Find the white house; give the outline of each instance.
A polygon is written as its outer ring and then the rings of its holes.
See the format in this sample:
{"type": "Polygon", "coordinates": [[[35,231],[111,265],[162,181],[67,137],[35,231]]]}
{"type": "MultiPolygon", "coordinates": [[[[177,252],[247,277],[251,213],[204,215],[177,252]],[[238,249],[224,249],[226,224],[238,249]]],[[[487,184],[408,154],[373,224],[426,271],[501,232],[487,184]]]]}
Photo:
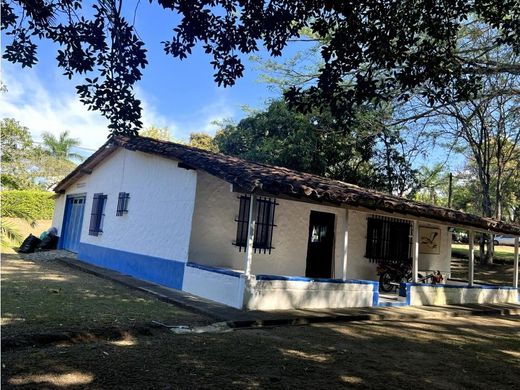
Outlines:
{"type": "Polygon", "coordinates": [[[109,141],[58,184],[55,190],[58,194],[53,222],[60,234],[60,247],[77,253],[81,260],[239,308],[267,310],[295,308],[330,308],[371,306],[380,304],[376,269],[377,263],[412,260],[414,282],[402,285],[403,304],[419,305],[482,302],[518,302],[518,246],[519,226],[376,192],[338,181],[277,167],[255,163],[182,145],[140,137],[116,137],[109,141]],[[512,286],[477,285],[473,281],[473,269],[470,265],[467,283],[428,284],[418,283],[417,273],[439,270],[447,277],[450,272],[452,226],[470,230],[507,234],[516,236],[515,275],[512,286]]]}

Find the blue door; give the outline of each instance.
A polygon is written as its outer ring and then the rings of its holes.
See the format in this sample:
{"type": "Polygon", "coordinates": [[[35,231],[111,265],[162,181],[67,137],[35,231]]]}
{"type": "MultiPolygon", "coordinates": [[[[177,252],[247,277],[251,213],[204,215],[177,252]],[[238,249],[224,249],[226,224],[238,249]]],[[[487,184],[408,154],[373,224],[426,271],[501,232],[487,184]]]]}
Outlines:
{"type": "Polygon", "coordinates": [[[85,202],[85,195],[71,195],[67,196],[64,216],[62,228],[61,243],[60,247],[76,253],[78,252],[82,226],[85,202]]]}

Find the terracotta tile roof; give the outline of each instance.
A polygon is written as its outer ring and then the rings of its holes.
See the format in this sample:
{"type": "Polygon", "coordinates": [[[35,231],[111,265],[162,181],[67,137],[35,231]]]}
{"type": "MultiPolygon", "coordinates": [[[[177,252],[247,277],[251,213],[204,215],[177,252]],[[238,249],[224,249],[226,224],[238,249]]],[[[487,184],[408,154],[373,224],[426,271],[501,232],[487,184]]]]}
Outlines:
{"type": "Polygon", "coordinates": [[[62,191],[84,174],[88,173],[118,146],[130,150],[135,150],[164,157],[180,160],[185,166],[204,171],[236,186],[245,192],[261,191],[276,196],[282,195],[297,198],[304,198],[316,201],[367,208],[373,210],[406,214],[416,217],[428,218],[452,224],[456,226],[465,226],[507,234],[520,235],[520,225],[506,223],[489,218],[485,218],[459,211],[415,201],[359,187],[351,184],[285,168],[249,162],[238,158],[210,152],[189,146],[142,137],[116,137],[109,141],[57,185],[55,192],[62,191]]]}

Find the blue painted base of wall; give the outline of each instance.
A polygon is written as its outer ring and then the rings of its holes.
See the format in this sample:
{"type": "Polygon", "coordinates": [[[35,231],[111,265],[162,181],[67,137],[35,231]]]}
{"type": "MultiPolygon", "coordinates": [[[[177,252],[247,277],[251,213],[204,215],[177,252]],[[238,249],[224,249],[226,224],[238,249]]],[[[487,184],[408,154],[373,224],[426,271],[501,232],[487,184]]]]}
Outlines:
{"type": "Polygon", "coordinates": [[[178,261],[138,254],[84,243],[80,243],[78,258],[95,265],[114,270],[144,280],[152,282],[176,289],[181,290],[183,282],[185,263],[178,261]]]}

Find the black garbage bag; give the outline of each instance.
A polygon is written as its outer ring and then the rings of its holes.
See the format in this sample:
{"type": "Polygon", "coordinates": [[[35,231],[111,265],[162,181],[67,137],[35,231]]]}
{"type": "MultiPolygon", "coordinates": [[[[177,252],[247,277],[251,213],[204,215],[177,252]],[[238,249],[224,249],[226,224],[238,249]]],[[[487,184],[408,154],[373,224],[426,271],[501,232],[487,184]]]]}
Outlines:
{"type": "Polygon", "coordinates": [[[58,236],[48,234],[44,239],[40,241],[40,243],[36,246],[35,251],[37,251],[52,250],[57,248],[58,240],[58,236]]]}
{"type": "Polygon", "coordinates": [[[32,253],[41,241],[39,238],[31,234],[23,241],[23,242],[19,249],[18,248],[18,253],[32,253]]]}

